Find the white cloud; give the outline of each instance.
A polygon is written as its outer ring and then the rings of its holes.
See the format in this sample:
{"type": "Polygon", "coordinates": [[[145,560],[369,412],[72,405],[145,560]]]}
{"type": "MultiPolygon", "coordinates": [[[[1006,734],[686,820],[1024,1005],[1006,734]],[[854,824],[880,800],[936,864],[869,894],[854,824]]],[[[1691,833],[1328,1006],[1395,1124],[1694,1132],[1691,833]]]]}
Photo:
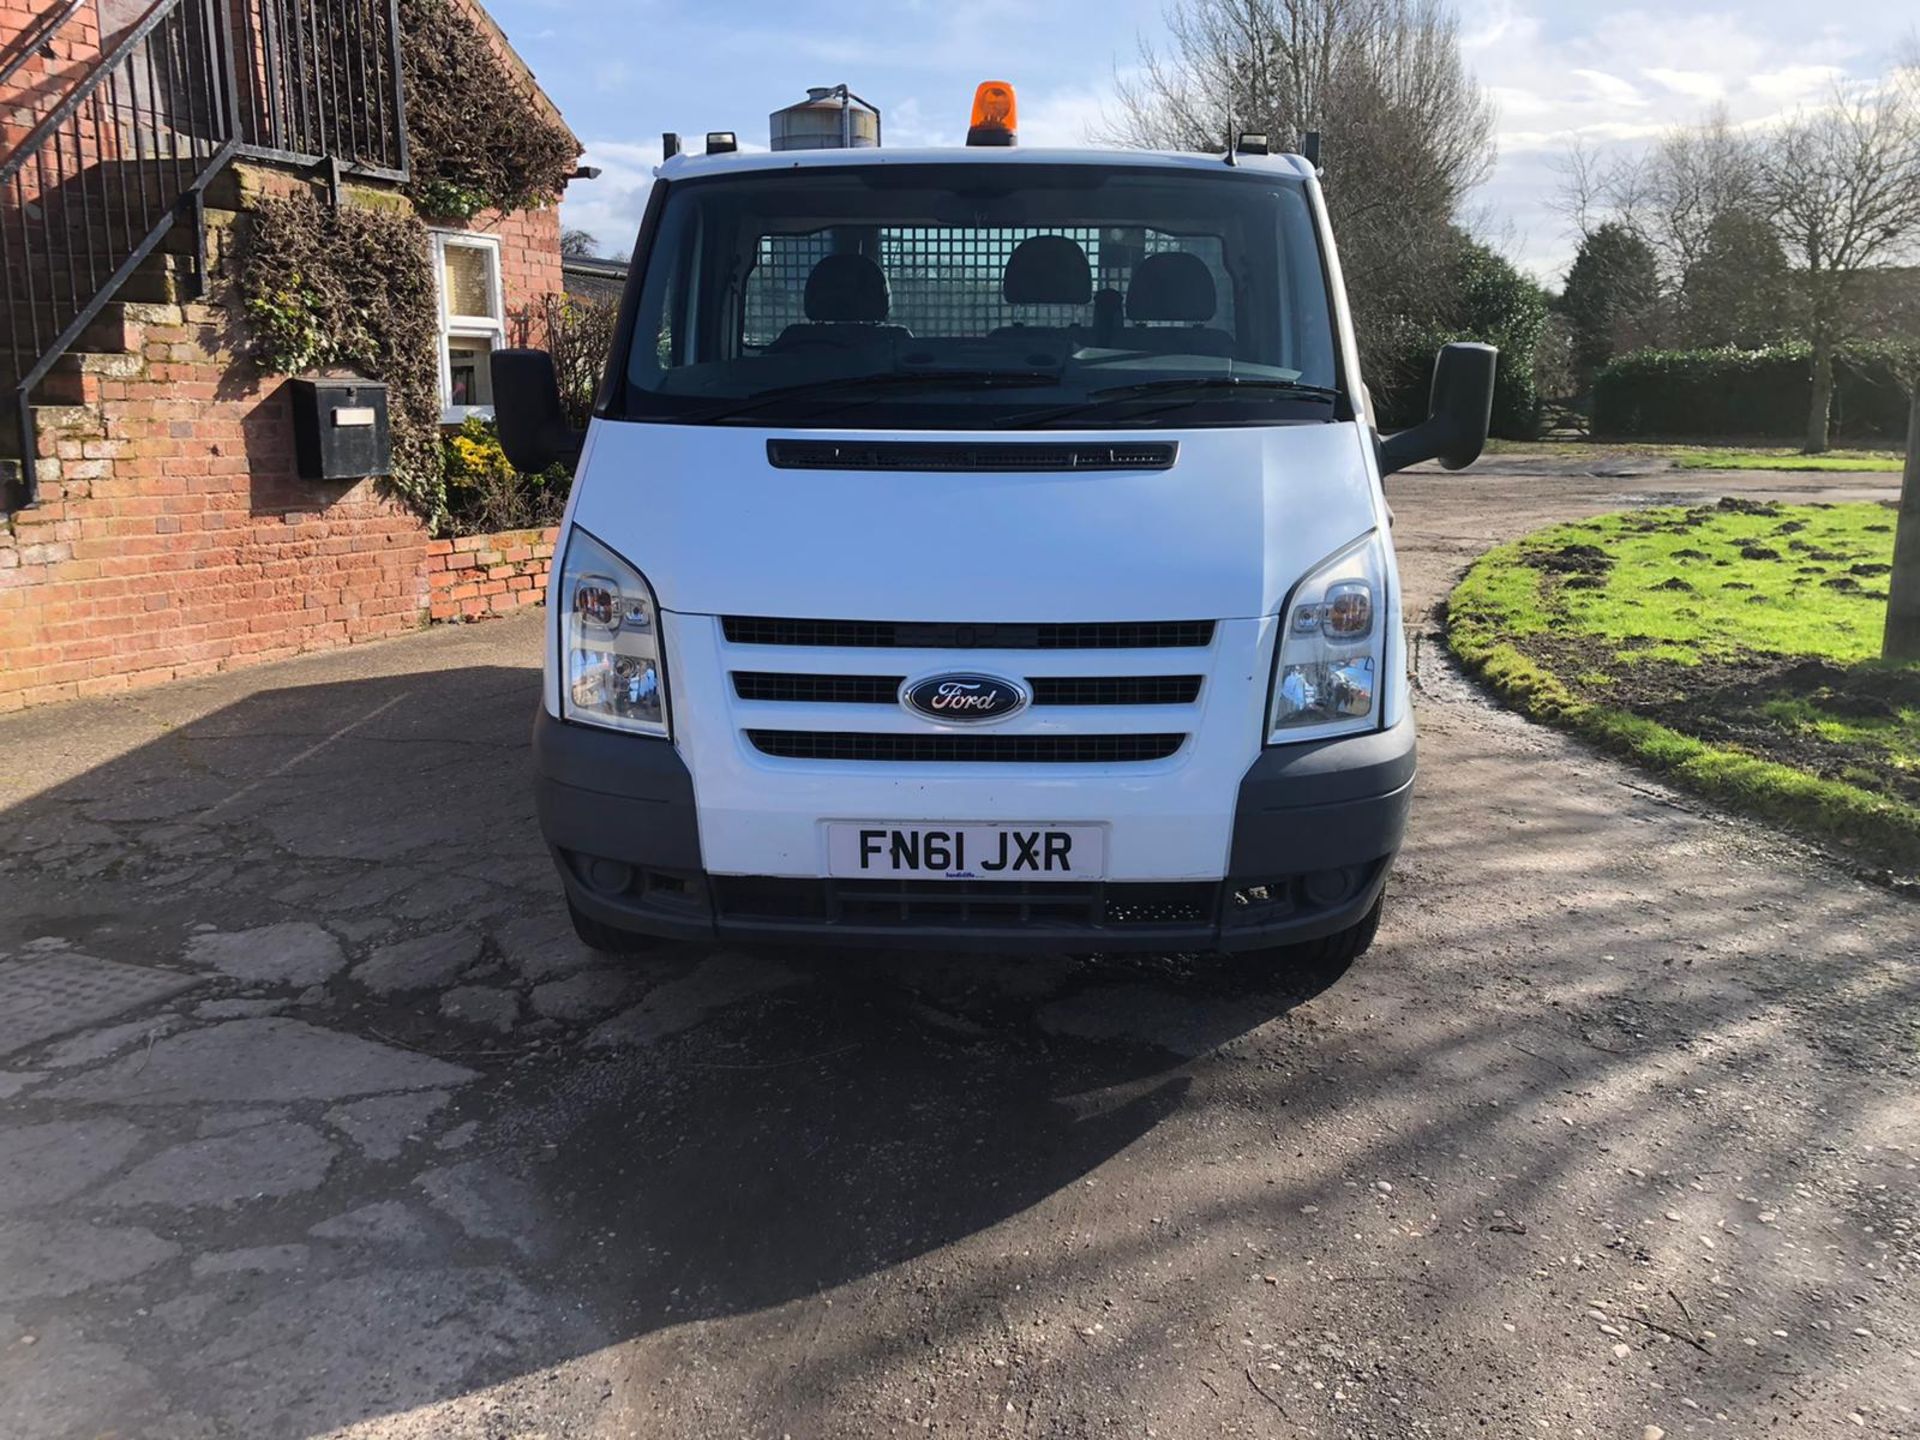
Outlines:
{"type": "Polygon", "coordinates": [[[1648,103],[1632,83],[1622,78],[1600,70],[1580,68],[1570,72],[1586,82],[1583,98],[1606,105],[1640,107],[1648,103]]]}
{"type": "Polygon", "coordinates": [[[1701,71],[1672,69],[1663,67],[1649,67],[1640,72],[1648,79],[1674,93],[1694,100],[1709,102],[1721,99],[1725,94],[1725,83],[1722,77],[1701,71]]]}
{"type": "Polygon", "coordinates": [[[1567,224],[1552,205],[1558,179],[1553,164],[1575,140],[1600,150],[1641,145],[1674,126],[1699,120],[1708,106],[1721,106],[1735,126],[1763,127],[1824,94],[1840,76],[1871,74],[1899,31],[1889,18],[1877,38],[1863,22],[1870,7],[1861,0],[1833,0],[1816,16],[1789,0],[1743,0],[1737,10],[1684,8],[1591,10],[1552,0],[1494,0],[1470,13],[1461,39],[1467,60],[1499,110],[1495,174],[1470,203],[1510,236],[1516,259],[1544,280],[1557,283],[1573,251],[1567,224]]]}
{"type": "Polygon", "coordinates": [[[1774,72],[1752,76],[1749,84],[1756,94],[1778,101],[1799,101],[1822,98],[1830,93],[1835,83],[1844,78],[1847,72],[1840,67],[1832,65],[1790,65],[1774,72]]]}
{"type": "Polygon", "coordinates": [[[622,258],[630,254],[653,182],[653,170],[662,160],[661,145],[586,139],[581,164],[600,168],[602,172],[596,179],[572,181],[562,204],[562,224],[568,228],[583,229],[595,236],[598,254],[622,258]]]}

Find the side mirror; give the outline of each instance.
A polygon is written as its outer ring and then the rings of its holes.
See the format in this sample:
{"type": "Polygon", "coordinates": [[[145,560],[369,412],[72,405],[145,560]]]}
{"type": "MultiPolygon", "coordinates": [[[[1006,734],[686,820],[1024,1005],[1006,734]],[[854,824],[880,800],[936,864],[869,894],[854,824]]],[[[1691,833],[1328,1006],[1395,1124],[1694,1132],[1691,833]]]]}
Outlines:
{"type": "Polygon", "coordinates": [[[550,354],[542,350],[509,348],[494,351],[491,356],[491,378],[496,422],[502,448],[515,470],[535,474],[557,463],[573,466],[578,461],[585,433],[569,425],[562,405],[555,368],[550,354]]]}
{"type": "Polygon", "coordinates": [[[1444,345],[1436,355],[1428,420],[1384,439],[1379,446],[1381,474],[1389,474],[1428,459],[1438,459],[1449,471],[1464,468],[1478,458],[1488,436],[1498,352],[1494,346],[1475,342],[1455,342],[1444,345]]]}

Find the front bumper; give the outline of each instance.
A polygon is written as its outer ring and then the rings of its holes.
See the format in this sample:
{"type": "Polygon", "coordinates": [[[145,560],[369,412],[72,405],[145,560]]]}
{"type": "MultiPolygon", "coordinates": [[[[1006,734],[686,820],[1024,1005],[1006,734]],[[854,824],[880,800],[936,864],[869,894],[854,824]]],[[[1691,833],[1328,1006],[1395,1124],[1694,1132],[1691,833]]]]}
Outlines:
{"type": "Polygon", "coordinates": [[[1005,951],[1240,951],[1297,943],[1345,929],[1362,919],[1378,897],[1404,832],[1415,772],[1414,727],[1263,751],[1239,783],[1225,878],[1109,881],[1104,883],[841,880],[708,874],[703,864],[692,775],[671,743],[564,723],[541,711],[533,726],[537,801],[542,828],[573,904],[596,920],[637,933],[699,941],[776,942],[1005,951]]]}

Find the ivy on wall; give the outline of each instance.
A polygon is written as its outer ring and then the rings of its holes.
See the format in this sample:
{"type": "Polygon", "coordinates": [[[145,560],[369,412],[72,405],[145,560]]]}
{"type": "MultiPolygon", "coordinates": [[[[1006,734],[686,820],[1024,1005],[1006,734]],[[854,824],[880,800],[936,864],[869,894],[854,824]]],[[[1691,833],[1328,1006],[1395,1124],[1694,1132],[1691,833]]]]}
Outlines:
{"type": "MultiPolygon", "coordinates": [[[[291,375],[337,368],[387,382],[393,446],[391,488],[438,532],[461,527],[472,518],[448,513],[449,457],[440,433],[438,298],[427,233],[419,216],[464,221],[485,210],[507,212],[557,203],[579,155],[570,132],[544,114],[483,31],[483,22],[456,0],[399,0],[412,208],[396,197],[331,207],[310,196],[262,200],[253,206],[238,288],[258,360],[271,371],[291,375]]],[[[450,466],[466,500],[487,487],[477,480],[497,479],[490,468],[450,466]]]]}
{"type": "Polygon", "coordinates": [[[449,0],[401,0],[406,123],[412,177],[407,190],[422,212],[432,217],[465,220],[485,210],[511,211],[556,203],[578,159],[578,146],[566,129],[545,116],[524,91],[523,83],[491,45],[473,17],[449,0]]]}
{"type": "Polygon", "coordinates": [[[345,205],[335,209],[307,196],[261,200],[253,207],[238,289],[258,359],[271,371],[291,375],[342,367],[387,382],[393,447],[391,489],[437,529],[445,522],[446,495],[439,427],[436,290],[426,230],[418,218],[404,210],[345,205]]]}

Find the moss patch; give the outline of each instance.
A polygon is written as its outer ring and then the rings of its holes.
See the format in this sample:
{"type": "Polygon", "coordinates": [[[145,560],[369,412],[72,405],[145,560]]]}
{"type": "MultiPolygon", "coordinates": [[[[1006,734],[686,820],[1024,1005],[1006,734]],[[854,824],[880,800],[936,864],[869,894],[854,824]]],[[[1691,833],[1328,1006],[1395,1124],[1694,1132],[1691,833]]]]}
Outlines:
{"type": "Polygon", "coordinates": [[[1563,724],[1717,799],[1839,842],[1876,864],[1905,872],[1920,871],[1920,666],[1887,666],[1878,661],[1895,516],[1889,507],[1874,504],[1785,506],[1724,499],[1717,507],[1650,509],[1553,527],[1491,551],[1468,572],[1450,599],[1449,636],[1453,650],[1500,693],[1534,717],[1563,724]]]}

